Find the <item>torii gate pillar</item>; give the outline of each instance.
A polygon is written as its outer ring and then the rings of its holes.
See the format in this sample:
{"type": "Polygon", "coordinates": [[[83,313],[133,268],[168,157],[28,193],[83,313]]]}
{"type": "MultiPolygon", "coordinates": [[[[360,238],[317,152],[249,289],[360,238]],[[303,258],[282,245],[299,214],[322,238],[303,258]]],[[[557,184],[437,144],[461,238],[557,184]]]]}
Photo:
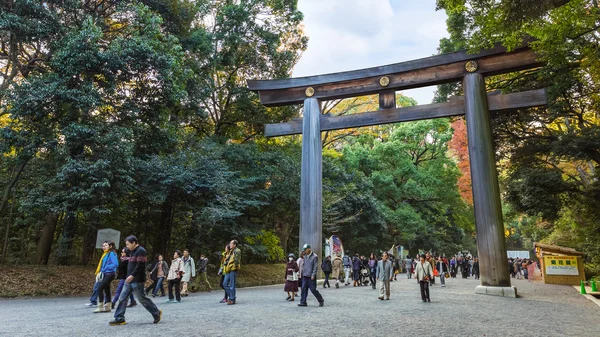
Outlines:
{"type": "Polygon", "coordinates": [[[321,114],[321,109],[319,100],[315,98],[308,98],[304,100],[302,135],[301,189],[300,208],[300,225],[299,246],[301,250],[304,244],[309,244],[314,252],[318,255],[320,263],[322,259],[322,146],[320,120],[321,114]]]}
{"type": "Polygon", "coordinates": [[[507,270],[508,266],[506,252],[501,204],[489,111],[485,86],[484,77],[480,74],[473,73],[465,75],[463,83],[468,141],[468,145],[476,223],[477,242],[481,281],[481,285],[476,288],[477,293],[516,297],[516,288],[511,287],[510,276],[507,270]]]}

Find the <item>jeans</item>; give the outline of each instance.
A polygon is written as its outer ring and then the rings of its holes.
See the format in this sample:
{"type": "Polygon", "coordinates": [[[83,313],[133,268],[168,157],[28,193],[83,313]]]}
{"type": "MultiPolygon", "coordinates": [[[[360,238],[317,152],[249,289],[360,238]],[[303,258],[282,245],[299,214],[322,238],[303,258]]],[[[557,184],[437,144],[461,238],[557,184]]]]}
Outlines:
{"type": "Polygon", "coordinates": [[[122,291],[119,298],[119,304],[114,315],[115,320],[120,321],[124,321],[127,304],[127,299],[133,292],[137,299],[152,315],[155,318],[159,316],[159,310],[151,299],[147,297],[145,291],[143,283],[135,283],[125,283],[122,291]]]}
{"type": "Polygon", "coordinates": [[[177,301],[181,301],[180,286],[181,278],[177,278],[169,280],[168,281],[168,286],[169,300],[173,300],[174,299],[173,292],[173,287],[175,287],[175,297],[177,301]]]}
{"type": "Polygon", "coordinates": [[[429,283],[426,281],[420,281],[419,283],[420,285],[421,297],[423,301],[428,301],[430,300],[429,287],[429,283]]]}
{"type": "MultiPolygon", "coordinates": [[[[112,303],[114,304],[119,300],[121,292],[125,283],[125,279],[120,279],[117,286],[114,298],[113,297],[112,303]]],[[[130,296],[130,301],[134,301],[133,293],[131,293],[130,296]]]]}
{"type": "Polygon", "coordinates": [[[162,296],[166,295],[165,294],[163,284],[165,277],[159,277],[157,281],[156,280],[156,285],[153,291],[153,296],[155,296],[157,295],[159,290],[160,290],[162,296]]]}
{"type": "Polygon", "coordinates": [[[412,270],[410,269],[413,269],[409,267],[408,269],[407,267],[407,278],[410,279],[412,278],[412,270]]]}
{"type": "Polygon", "coordinates": [[[325,280],[324,281],[323,286],[324,288],[326,284],[328,286],[330,287],[329,281],[329,277],[331,273],[332,272],[324,272],[325,276],[325,280]]]}
{"type": "Polygon", "coordinates": [[[99,282],[95,282],[93,289],[93,292],[90,298],[90,302],[94,305],[97,305],[98,292],[98,288],[100,284],[99,282]]]}
{"type": "Polygon", "coordinates": [[[317,287],[316,280],[314,280],[310,277],[303,277],[302,287],[301,292],[301,298],[300,303],[302,304],[306,304],[309,289],[316,298],[320,304],[321,303],[325,301],[317,289],[317,287]]]}
{"type": "Polygon", "coordinates": [[[345,283],[348,284],[350,283],[350,276],[351,270],[352,270],[350,266],[346,266],[344,267],[345,279],[345,283]]]}
{"type": "Polygon", "coordinates": [[[445,277],[444,272],[440,272],[439,276],[441,285],[445,286],[445,277]]]}
{"type": "Polygon", "coordinates": [[[227,300],[228,298],[228,293],[226,287],[225,289],[224,281],[225,275],[221,275],[220,282],[220,287],[224,290],[225,294],[224,295],[224,299],[227,300]]]}
{"type": "Polygon", "coordinates": [[[236,298],[236,289],[237,271],[231,271],[225,275],[224,284],[225,289],[227,293],[228,297],[230,301],[235,302],[236,298]]]}
{"type": "Polygon", "coordinates": [[[375,290],[376,284],[376,270],[375,268],[371,268],[370,271],[370,276],[369,274],[370,281],[372,285],[372,286],[375,290]]]}
{"type": "Polygon", "coordinates": [[[360,281],[360,270],[358,269],[354,269],[353,272],[353,277],[354,281],[360,281]]]}

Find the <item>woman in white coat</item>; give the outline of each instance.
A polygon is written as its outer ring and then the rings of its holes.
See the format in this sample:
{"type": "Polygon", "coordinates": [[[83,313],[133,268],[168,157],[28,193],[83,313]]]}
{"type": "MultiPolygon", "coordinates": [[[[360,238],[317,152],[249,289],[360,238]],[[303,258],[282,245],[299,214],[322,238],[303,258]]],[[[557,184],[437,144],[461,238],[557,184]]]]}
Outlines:
{"type": "Polygon", "coordinates": [[[182,287],[181,296],[188,296],[188,285],[191,280],[191,278],[196,276],[196,269],[194,260],[189,254],[189,250],[185,249],[183,253],[183,259],[182,257],[184,272],[181,282],[182,282],[182,287]]]}

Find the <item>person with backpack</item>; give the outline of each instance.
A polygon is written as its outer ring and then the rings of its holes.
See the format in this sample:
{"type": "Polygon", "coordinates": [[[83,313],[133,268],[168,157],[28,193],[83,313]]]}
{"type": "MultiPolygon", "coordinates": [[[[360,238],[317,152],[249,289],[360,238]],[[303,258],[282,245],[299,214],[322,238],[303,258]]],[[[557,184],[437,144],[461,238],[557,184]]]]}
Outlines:
{"type": "Polygon", "coordinates": [[[410,279],[412,278],[412,274],[413,268],[412,269],[413,261],[410,256],[411,255],[407,255],[406,258],[405,263],[405,267],[407,275],[407,278],[410,279]]]}
{"type": "Polygon", "coordinates": [[[349,254],[351,253],[349,251],[348,254],[344,256],[342,260],[344,269],[345,279],[345,286],[348,286],[350,283],[350,276],[352,269],[352,260],[349,254]]]}
{"type": "Polygon", "coordinates": [[[183,276],[181,280],[182,285],[181,296],[188,296],[189,294],[188,289],[188,285],[192,278],[196,276],[196,270],[194,258],[190,256],[188,248],[183,251],[182,261],[184,268],[184,272],[183,276]]]}
{"type": "Polygon", "coordinates": [[[157,296],[159,289],[163,298],[165,295],[163,284],[168,272],[169,268],[167,263],[162,255],[158,255],[158,262],[154,266],[150,274],[156,276],[156,284],[152,291],[152,296],[153,298],[157,296]]]}
{"type": "Polygon", "coordinates": [[[329,278],[332,271],[333,267],[332,268],[331,256],[327,256],[325,260],[323,262],[321,266],[322,271],[325,275],[325,279],[323,283],[323,288],[329,287],[330,289],[329,278]]]}
{"type": "Polygon", "coordinates": [[[359,286],[361,286],[360,277],[361,259],[360,261],[359,255],[360,254],[356,253],[352,260],[353,279],[354,283],[353,285],[354,287],[359,286]]]}
{"type": "Polygon", "coordinates": [[[336,281],[336,288],[339,288],[339,283],[342,273],[343,267],[343,263],[339,252],[338,252],[335,257],[332,263],[333,268],[332,279],[333,277],[336,281]]]}

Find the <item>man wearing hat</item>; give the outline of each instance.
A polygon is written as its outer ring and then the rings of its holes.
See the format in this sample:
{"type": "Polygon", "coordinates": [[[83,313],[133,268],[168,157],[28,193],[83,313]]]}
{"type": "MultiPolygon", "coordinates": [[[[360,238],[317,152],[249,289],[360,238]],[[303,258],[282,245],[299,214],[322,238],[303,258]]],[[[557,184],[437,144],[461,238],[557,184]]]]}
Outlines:
{"type": "Polygon", "coordinates": [[[306,304],[309,289],[319,302],[319,306],[322,307],[324,304],[324,300],[323,298],[317,289],[316,277],[318,266],[318,257],[312,250],[310,244],[306,244],[303,246],[303,250],[305,253],[303,268],[302,273],[303,280],[302,281],[301,298],[299,306],[307,307],[307,302],[306,304]]]}

